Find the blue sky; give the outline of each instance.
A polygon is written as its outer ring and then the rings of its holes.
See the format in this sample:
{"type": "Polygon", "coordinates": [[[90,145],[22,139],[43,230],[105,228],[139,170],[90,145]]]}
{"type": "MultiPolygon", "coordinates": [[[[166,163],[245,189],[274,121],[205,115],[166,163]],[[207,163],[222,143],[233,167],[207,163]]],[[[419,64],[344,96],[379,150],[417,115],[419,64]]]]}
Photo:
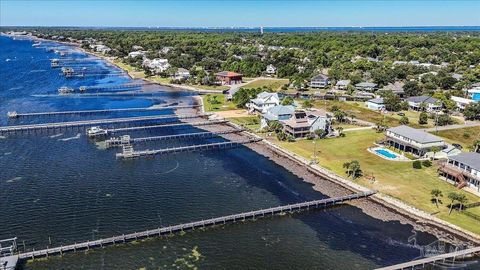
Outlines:
{"type": "Polygon", "coordinates": [[[76,0],[65,1],[55,0],[32,0],[28,1],[16,0],[0,0],[0,25],[43,26],[131,26],[172,27],[231,27],[286,26],[314,26],[318,27],[339,26],[480,26],[480,0],[406,0],[402,1],[390,0],[329,0],[292,0],[276,1],[271,0],[249,1],[242,0],[234,1],[229,0],[165,1],[134,1],[126,0],[110,1],[76,0]]]}

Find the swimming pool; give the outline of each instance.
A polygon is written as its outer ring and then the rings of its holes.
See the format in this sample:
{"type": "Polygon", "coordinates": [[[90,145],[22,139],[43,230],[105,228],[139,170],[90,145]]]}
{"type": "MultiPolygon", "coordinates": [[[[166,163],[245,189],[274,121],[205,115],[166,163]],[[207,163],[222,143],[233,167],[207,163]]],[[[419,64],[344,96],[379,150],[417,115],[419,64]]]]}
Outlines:
{"type": "Polygon", "coordinates": [[[473,93],[472,98],[472,99],[476,101],[480,101],[480,93],[473,93]]]}
{"type": "Polygon", "coordinates": [[[390,151],[385,149],[376,149],[375,152],[378,153],[378,154],[390,159],[394,159],[398,157],[397,155],[390,151]]]}

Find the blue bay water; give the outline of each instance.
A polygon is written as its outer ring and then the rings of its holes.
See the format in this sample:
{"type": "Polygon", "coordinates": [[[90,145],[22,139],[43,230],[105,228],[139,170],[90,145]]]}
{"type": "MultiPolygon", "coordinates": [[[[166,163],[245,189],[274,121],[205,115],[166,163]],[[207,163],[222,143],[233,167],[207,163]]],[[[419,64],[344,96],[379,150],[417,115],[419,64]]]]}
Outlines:
{"type": "MultiPolygon", "coordinates": [[[[83,131],[72,130],[0,138],[0,239],[18,236],[21,250],[37,249],[52,245],[61,245],[212,217],[325,197],[299,178],[268,159],[244,147],[231,150],[180,154],[150,159],[140,159],[126,162],[114,159],[117,149],[104,149],[84,136],[83,131]]],[[[396,222],[383,222],[367,216],[355,207],[345,206],[334,209],[266,219],[206,230],[201,230],[165,239],[154,239],[139,243],[52,258],[23,265],[23,269],[185,269],[196,267],[200,269],[370,269],[414,259],[420,252],[406,242],[413,228],[396,222]]],[[[106,96],[92,97],[78,96],[60,97],[55,94],[60,86],[76,87],[128,83],[132,80],[122,75],[65,79],[50,67],[49,59],[59,56],[40,47],[32,47],[32,41],[0,37],[0,123],[3,125],[145,115],[145,113],[119,113],[97,116],[68,116],[7,120],[6,113],[13,110],[25,112],[137,107],[145,107],[157,104],[192,104],[192,94],[159,87],[160,93],[147,96],[106,96]]],[[[130,133],[131,136],[163,135],[197,131],[198,128],[186,126],[130,133]]],[[[139,147],[153,149],[178,145],[195,144],[218,139],[162,142],[149,143],[139,147]]],[[[118,70],[97,59],[88,64],[111,74],[118,74],[118,70]]],[[[417,233],[420,244],[428,244],[436,239],[427,233],[417,233]]],[[[92,58],[80,52],[74,52],[67,57],[92,58]]]]}

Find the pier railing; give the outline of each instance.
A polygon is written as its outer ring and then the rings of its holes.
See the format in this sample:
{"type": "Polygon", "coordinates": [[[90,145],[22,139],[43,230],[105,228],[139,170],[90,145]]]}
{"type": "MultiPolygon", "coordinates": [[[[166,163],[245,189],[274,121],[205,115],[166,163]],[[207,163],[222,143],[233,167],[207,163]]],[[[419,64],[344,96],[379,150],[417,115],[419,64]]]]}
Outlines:
{"type": "Polygon", "coordinates": [[[22,253],[18,253],[19,259],[32,259],[57,255],[62,255],[65,253],[104,247],[106,246],[120,244],[150,237],[159,237],[176,233],[181,232],[194,230],[198,228],[205,228],[214,226],[234,223],[238,221],[243,221],[286,213],[290,213],[298,211],[322,209],[342,204],[346,202],[368,197],[376,193],[376,191],[369,191],[338,197],[304,202],[269,208],[246,212],[198,221],[159,228],[116,236],[74,244],[22,253]]]}
{"type": "Polygon", "coordinates": [[[214,125],[227,123],[229,121],[223,120],[210,120],[212,121],[192,122],[173,123],[161,124],[153,125],[139,126],[120,128],[107,129],[108,134],[112,134],[116,133],[132,131],[139,130],[155,129],[160,128],[170,127],[189,126],[197,126],[214,125]]]}

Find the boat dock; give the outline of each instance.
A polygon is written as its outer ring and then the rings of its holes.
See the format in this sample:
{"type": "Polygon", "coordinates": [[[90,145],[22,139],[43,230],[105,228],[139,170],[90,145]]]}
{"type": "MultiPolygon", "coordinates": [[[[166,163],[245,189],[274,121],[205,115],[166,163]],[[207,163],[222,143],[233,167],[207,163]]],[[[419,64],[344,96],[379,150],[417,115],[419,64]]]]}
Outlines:
{"type": "Polygon", "coordinates": [[[99,90],[120,90],[125,89],[140,88],[144,86],[152,85],[156,85],[155,83],[147,82],[143,83],[125,84],[113,85],[109,85],[89,86],[83,86],[79,88],[80,91],[99,90]]]}
{"type": "Polygon", "coordinates": [[[236,133],[242,132],[244,130],[236,129],[231,129],[223,131],[215,132],[203,132],[187,133],[171,135],[157,136],[146,137],[138,138],[132,138],[128,135],[123,136],[118,138],[112,138],[105,141],[107,148],[122,146],[124,144],[132,144],[144,142],[154,141],[175,140],[183,139],[204,138],[210,138],[217,137],[221,135],[236,133]]]}
{"type": "Polygon", "coordinates": [[[50,123],[25,125],[7,126],[0,127],[0,134],[13,134],[26,132],[33,131],[45,131],[58,129],[65,128],[78,128],[98,125],[99,126],[103,126],[111,124],[150,121],[154,120],[175,119],[186,119],[199,118],[204,117],[209,115],[206,114],[179,115],[171,114],[169,115],[143,116],[139,117],[115,118],[107,119],[87,120],[83,121],[63,122],[50,123]]]}
{"type": "Polygon", "coordinates": [[[8,112],[7,114],[9,118],[29,117],[46,116],[66,115],[85,114],[97,114],[115,112],[143,111],[151,111],[170,110],[196,108],[202,105],[189,105],[187,106],[176,106],[156,107],[158,106],[153,107],[133,108],[113,109],[91,110],[68,111],[46,112],[21,113],[15,112],[8,112]]]}
{"type": "Polygon", "coordinates": [[[472,248],[439,255],[430,257],[408,262],[386,267],[375,269],[378,270],[387,270],[418,269],[424,269],[428,266],[433,266],[437,265],[441,268],[445,268],[458,269],[458,265],[461,264],[460,260],[464,260],[465,258],[472,257],[476,255],[480,255],[480,247],[476,247],[472,248]],[[456,264],[457,262],[457,267],[452,267],[456,264]]]}
{"type": "Polygon", "coordinates": [[[153,150],[134,151],[130,144],[123,145],[123,150],[121,153],[117,153],[116,158],[129,159],[145,156],[164,155],[169,154],[185,152],[190,152],[212,150],[229,149],[238,147],[242,145],[257,142],[263,139],[257,138],[235,141],[220,142],[214,143],[203,144],[175,147],[153,150]]]}
{"type": "Polygon", "coordinates": [[[62,255],[69,252],[75,252],[125,243],[151,237],[159,237],[172,235],[176,233],[190,231],[201,228],[213,227],[220,225],[232,224],[241,221],[253,220],[257,218],[280,215],[287,213],[320,209],[324,209],[343,204],[347,202],[369,197],[377,192],[375,191],[368,191],[339,197],[303,202],[281,206],[229,215],[198,221],[186,223],[127,234],[117,236],[57,247],[22,253],[17,254],[19,260],[34,259],[58,255],[62,255]]]}
{"type": "Polygon", "coordinates": [[[162,124],[143,126],[128,127],[122,128],[107,129],[107,133],[109,134],[113,134],[123,132],[142,130],[161,128],[169,127],[188,126],[202,126],[209,125],[224,124],[228,122],[229,121],[223,120],[213,120],[211,121],[193,122],[189,123],[189,122],[176,123],[166,124],[162,124]]]}

